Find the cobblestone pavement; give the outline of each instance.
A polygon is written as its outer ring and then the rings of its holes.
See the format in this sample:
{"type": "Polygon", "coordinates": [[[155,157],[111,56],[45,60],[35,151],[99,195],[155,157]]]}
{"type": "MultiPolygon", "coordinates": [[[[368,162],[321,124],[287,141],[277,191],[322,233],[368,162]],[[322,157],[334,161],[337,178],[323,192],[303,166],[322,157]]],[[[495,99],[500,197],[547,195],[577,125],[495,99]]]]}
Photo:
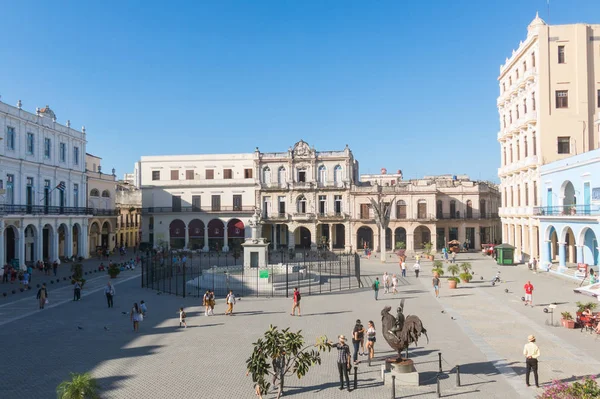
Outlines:
{"type": "MultiPolygon", "coordinates": [[[[171,296],[140,288],[135,272],[123,273],[116,279],[115,307],[108,310],[102,289],[107,279],[105,275],[89,278],[82,302],[72,302],[72,287],[50,289],[51,306],[43,311],[24,309],[22,302],[0,302],[0,342],[4,343],[1,367],[11,376],[0,380],[1,398],[53,398],[55,387],[72,372],[91,371],[102,385],[102,398],[254,398],[250,377],[245,377],[245,360],[251,352],[251,345],[271,324],[302,331],[308,343],[322,334],[334,339],[339,334],[350,335],[355,319],[373,320],[380,330],[380,311],[384,305],[396,306],[401,298],[406,298],[405,312],[419,315],[428,331],[429,344],[425,338],[409,351],[420,374],[421,386],[414,388],[397,387],[396,398],[418,397],[435,398],[438,353],[442,353],[443,374],[440,383],[442,397],[477,398],[533,398],[537,390],[524,387],[522,348],[528,334],[536,334],[542,352],[540,375],[542,382],[598,371],[598,359],[585,356],[597,343],[594,337],[576,331],[547,326],[548,315],[542,312],[543,306],[524,307],[520,301],[521,289],[528,277],[535,286],[534,300],[541,305],[550,301],[569,302],[580,299],[572,293],[573,283],[547,275],[533,275],[522,267],[501,267],[504,283],[492,288],[489,283],[498,266],[474,253],[475,281],[451,292],[443,286],[440,300],[431,294],[430,261],[423,264],[421,277],[417,280],[410,271],[397,296],[380,294],[380,300],[376,302],[370,289],[303,297],[303,317],[290,317],[291,298],[242,298],[236,306],[234,317],[222,316],[225,306],[223,298],[217,298],[216,316],[205,317],[198,299],[171,296]],[[137,334],[132,331],[128,314],[133,302],[146,301],[149,311],[137,334]],[[189,317],[187,330],[178,327],[177,308],[184,306],[189,317]],[[456,387],[455,365],[460,365],[462,387],[456,387]],[[479,275],[485,276],[484,282],[476,282],[479,275]]],[[[390,387],[382,385],[380,368],[385,357],[393,354],[380,336],[376,346],[376,359],[371,367],[362,362],[358,369],[358,389],[351,394],[338,390],[334,353],[324,353],[322,366],[315,366],[301,381],[292,376],[286,379],[285,397],[343,398],[390,398],[390,387]]],[[[397,262],[382,264],[373,259],[363,262],[362,272],[366,281],[387,272],[398,272],[397,262]]],[[[574,310],[565,303],[556,310],[574,310]]],[[[28,296],[35,306],[33,289],[28,296]]]]}

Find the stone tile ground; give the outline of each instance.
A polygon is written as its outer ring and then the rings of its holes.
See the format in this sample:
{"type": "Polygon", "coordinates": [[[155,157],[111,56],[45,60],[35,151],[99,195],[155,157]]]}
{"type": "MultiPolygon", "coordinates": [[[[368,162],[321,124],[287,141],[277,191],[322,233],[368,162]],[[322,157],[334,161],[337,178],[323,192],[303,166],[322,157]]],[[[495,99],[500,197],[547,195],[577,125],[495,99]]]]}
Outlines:
{"type": "MultiPolygon", "coordinates": [[[[102,275],[91,283],[81,302],[69,302],[70,288],[50,290],[50,297],[63,296],[54,307],[14,320],[16,314],[30,313],[21,302],[10,305],[0,303],[1,321],[2,367],[11,376],[0,380],[1,398],[55,398],[54,388],[72,372],[91,371],[101,384],[104,398],[254,398],[250,378],[245,376],[245,360],[251,351],[251,344],[270,324],[302,330],[308,342],[323,334],[333,338],[340,334],[350,334],[355,319],[374,320],[380,328],[380,311],[385,304],[395,307],[401,297],[406,299],[406,312],[420,315],[429,333],[430,343],[424,340],[410,352],[421,375],[422,386],[415,388],[397,388],[396,397],[435,397],[438,352],[442,351],[444,372],[448,372],[457,364],[461,365],[462,387],[455,387],[455,375],[451,372],[441,380],[442,396],[468,398],[533,398],[536,390],[524,388],[522,347],[528,334],[536,333],[542,352],[540,371],[542,381],[594,373],[599,371],[595,337],[574,331],[545,325],[549,315],[542,313],[543,306],[527,309],[519,302],[524,279],[530,278],[536,287],[534,298],[539,305],[553,301],[571,303],[579,298],[571,292],[572,283],[546,275],[533,275],[521,267],[502,267],[502,274],[507,282],[492,288],[488,282],[497,267],[489,260],[473,254],[476,276],[485,275],[485,282],[475,282],[454,291],[442,289],[442,298],[436,300],[431,292],[428,262],[424,264],[422,277],[416,280],[410,272],[397,296],[383,295],[376,303],[370,289],[303,297],[303,317],[289,317],[290,300],[283,298],[244,298],[237,304],[235,317],[222,316],[225,306],[223,299],[217,301],[217,317],[204,317],[198,299],[160,295],[142,288],[134,275],[121,275],[118,279],[115,308],[108,309],[101,289],[107,279],[102,275]],[[133,302],[143,299],[148,303],[149,313],[137,334],[133,333],[127,314],[133,302]],[[177,308],[184,305],[189,316],[189,329],[178,328],[177,308]]],[[[380,367],[384,357],[393,354],[379,338],[376,348],[378,358],[370,369],[365,363],[359,366],[358,389],[350,394],[338,390],[334,353],[323,355],[323,365],[314,367],[302,381],[292,377],[287,379],[286,397],[337,398],[352,396],[359,398],[389,398],[392,392],[380,382],[380,367]]],[[[373,259],[362,263],[365,280],[381,275],[384,270],[397,271],[397,263],[382,264],[373,259]]],[[[24,293],[34,306],[33,294],[24,293]]]]}

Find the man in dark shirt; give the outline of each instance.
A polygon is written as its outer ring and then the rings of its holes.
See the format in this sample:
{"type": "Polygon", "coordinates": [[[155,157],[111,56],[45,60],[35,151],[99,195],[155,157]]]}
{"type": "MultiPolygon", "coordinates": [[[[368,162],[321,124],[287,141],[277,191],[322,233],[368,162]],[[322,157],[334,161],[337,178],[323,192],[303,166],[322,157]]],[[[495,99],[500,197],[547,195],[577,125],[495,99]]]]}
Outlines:
{"type": "Polygon", "coordinates": [[[440,280],[438,274],[436,273],[433,278],[432,280],[432,284],[434,289],[436,298],[440,297],[439,296],[439,288],[440,280]]]}
{"type": "Polygon", "coordinates": [[[339,343],[331,345],[338,350],[337,364],[339,373],[340,381],[340,390],[344,390],[344,376],[346,381],[348,391],[351,391],[349,378],[350,362],[350,351],[349,347],[346,343],[346,339],[344,335],[341,335],[338,337],[339,343]]]}

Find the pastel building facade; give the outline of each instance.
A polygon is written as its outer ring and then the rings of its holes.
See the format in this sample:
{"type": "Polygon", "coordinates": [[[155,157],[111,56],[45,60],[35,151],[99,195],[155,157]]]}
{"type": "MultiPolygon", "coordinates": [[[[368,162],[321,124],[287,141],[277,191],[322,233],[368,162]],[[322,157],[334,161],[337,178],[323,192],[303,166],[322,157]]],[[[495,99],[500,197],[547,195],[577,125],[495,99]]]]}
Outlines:
{"type": "Polygon", "coordinates": [[[539,244],[541,249],[541,261],[543,265],[550,263],[557,263],[560,269],[570,264],[583,263],[594,266],[599,264],[600,258],[598,238],[600,238],[600,148],[547,164],[540,168],[541,181],[540,196],[542,205],[535,209],[542,233],[539,244]]]}
{"type": "Polygon", "coordinates": [[[500,160],[501,166],[498,170],[502,200],[500,211],[503,241],[515,246],[517,260],[526,260],[540,255],[539,244],[541,237],[539,221],[534,212],[535,208],[540,206],[541,199],[538,194],[541,190],[540,167],[548,163],[598,148],[600,135],[596,122],[600,105],[600,82],[597,78],[600,74],[600,25],[579,24],[548,26],[538,15],[528,27],[526,37],[501,67],[498,79],[500,94],[497,100],[500,122],[500,130],[497,136],[500,146],[500,160]]]}
{"type": "Polygon", "coordinates": [[[89,216],[86,200],[87,181],[85,170],[86,133],[84,128],[80,131],[72,129],[69,120],[64,125],[57,122],[57,116],[48,106],[36,109],[34,113],[25,111],[20,100],[15,107],[0,101],[0,192],[0,263],[15,262],[15,266],[23,268],[26,263],[47,260],[52,261],[60,257],[87,256],[87,223],[89,216]]]}

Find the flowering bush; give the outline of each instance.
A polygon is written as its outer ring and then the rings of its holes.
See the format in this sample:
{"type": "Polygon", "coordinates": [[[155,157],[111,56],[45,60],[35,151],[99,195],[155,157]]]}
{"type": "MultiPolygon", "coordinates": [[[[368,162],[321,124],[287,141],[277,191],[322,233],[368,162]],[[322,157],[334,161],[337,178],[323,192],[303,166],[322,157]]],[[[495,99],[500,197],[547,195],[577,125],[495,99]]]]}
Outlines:
{"type": "Polygon", "coordinates": [[[539,395],[536,399],[591,399],[600,397],[600,388],[594,376],[587,376],[582,378],[581,382],[574,382],[571,386],[567,383],[555,380],[553,382],[549,387],[545,388],[543,394],[539,395]]]}

